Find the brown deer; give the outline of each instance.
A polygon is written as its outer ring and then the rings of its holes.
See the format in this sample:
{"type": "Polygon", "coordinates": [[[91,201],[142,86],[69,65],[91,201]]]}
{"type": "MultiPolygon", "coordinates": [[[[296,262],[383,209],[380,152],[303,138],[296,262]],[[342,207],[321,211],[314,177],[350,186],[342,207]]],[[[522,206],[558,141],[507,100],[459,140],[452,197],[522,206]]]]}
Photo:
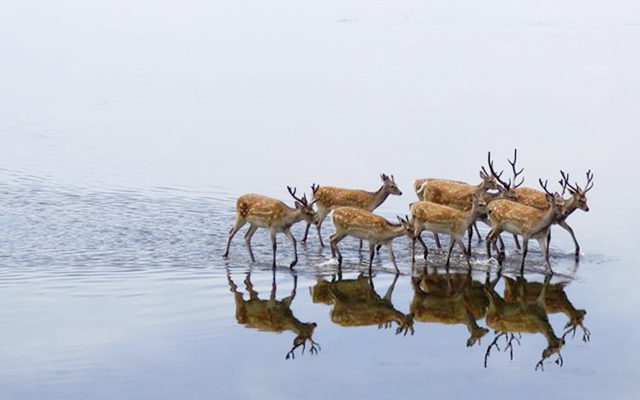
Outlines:
{"type": "Polygon", "coordinates": [[[428,201],[422,201],[410,204],[410,208],[412,217],[411,222],[413,226],[412,243],[412,260],[415,261],[415,243],[417,239],[423,247],[425,260],[427,259],[428,249],[421,237],[421,233],[423,230],[450,235],[450,239],[446,264],[448,267],[454,243],[458,245],[466,258],[467,264],[471,269],[470,256],[470,247],[468,252],[463,243],[462,238],[465,231],[470,230],[472,225],[479,216],[486,214],[487,211],[486,204],[483,199],[478,199],[474,193],[472,196],[471,194],[472,206],[468,211],[462,211],[458,209],[428,201]]]}
{"type": "Polygon", "coordinates": [[[406,315],[395,309],[391,301],[392,294],[399,275],[396,274],[384,297],[380,297],[375,290],[372,278],[362,274],[356,279],[326,281],[322,279],[311,290],[312,298],[315,303],[321,303],[333,305],[330,316],[332,321],[339,325],[348,327],[376,325],[380,328],[390,328],[393,323],[397,324],[396,334],[414,333],[413,324],[413,314],[406,315]]]}
{"type": "Polygon", "coordinates": [[[342,264],[342,256],[337,246],[338,243],[347,236],[352,236],[369,242],[369,268],[371,271],[375,249],[378,244],[383,244],[387,247],[390,259],[395,267],[396,271],[399,271],[397,266],[392,248],[392,240],[397,237],[405,235],[411,237],[413,230],[411,223],[408,220],[398,217],[400,224],[392,224],[384,218],[362,209],[351,207],[339,207],[332,211],[331,218],[336,231],[330,238],[332,257],[337,257],[339,266],[342,264]]]}
{"type": "Polygon", "coordinates": [[[545,300],[546,290],[552,276],[547,276],[535,303],[531,303],[526,300],[525,286],[521,285],[516,301],[508,301],[497,294],[494,289],[497,282],[501,278],[499,274],[497,279],[491,284],[485,287],[489,302],[486,315],[486,321],[489,327],[494,328],[496,335],[494,340],[487,349],[484,364],[486,368],[491,349],[494,345],[498,348],[497,340],[503,337],[509,336],[505,350],[509,349],[513,359],[513,341],[520,341],[513,334],[530,333],[540,333],[547,339],[547,346],[543,351],[541,360],[537,364],[535,369],[544,368],[543,362],[554,354],[558,355],[556,363],[562,367],[563,361],[560,351],[565,343],[564,338],[557,337],[549,321],[545,300]]]}
{"type": "Polygon", "coordinates": [[[321,347],[311,338],[317,323],[302,323],[294,316],[291,310],[291,304],[296,295],[297,283],[297,277],[293,275],[293,287],[291,295],[281,300],[276,300],[276,290],[275,269],[273,273],[272,288],[269,300],[260,300],[258,292],[254,291],[249,272],[244,282],[250,298],[245,300],[242,293],[237,290],[237,286],[233,281],[229,270],[227,268],[227,275],[230,291],[234,293],[236,306],[236,318],[238,323],[249,328],[257,329],[261,331],[276,332],[292,331],[297,335],[293,342],[293,348],[287,353],[286,358],[295,358],[294,350],[302,345],[302,354],[304,354],[306,343],[310,343],[309,354],[316,354],[321,347]]]}
{"type": "MultiPolygon", "coordinates": [[[[567,296],[565,292],[567,281],[554,284],[548,284],[546,288],[545,303],[545,308],[549,314],[561,312],[566,315],[568,321],[564,328],[567,329],[563,338],[569,333],[574,333],[579,326],[583,332],[582,340],[587,343],[590,339],[590,332],[584,325],[584,318],[586,314],[586,310],[580,309],[576,309],[567,296]]],[[[517,301],[524,286],[524,292],[528,303],[535,303],[540,294],[545,287],[544,284],[537,282],[527,282],[523,277],[519,277],[515,280],[504,276],[505,289],[504,294],[505,301],[510,302],[517,301]]]]}
{"type": "MultiPolygon", "coordinates": [[[[317,211],[315,222],[317,229],[320,244],[323,248],[324,245],[321,234],[321,227],[324,220],[329,213],[335,208],[345,206],[363,209],[372,212],[384,202],[389,195],[402,195],[402,193],[396,184],[393,175],[389,176],[381,173],[382,186],[375,192],[370,192],[362,190],[349,189],[333,187],[312,185],[313,198],[317,211]]],[[[301,241],[306,243],[308,232],[311,224],[308,220],[304,235],[301,241]]],[[[362,240],[359,245],[362,247],[362,240]]]]}
{"type": "Polygon", "coordinates": [[[467,347],[473,346],[476,342],[480,344],[480,340],[488,332],[487,328],[478,326],[476,321],[484,317],[489,302],[484,292],[482,284],[473,280],[470,273],[466,274],[451,274],[447,271],[446,275],[438,274],[428,274],[426,266],[424,272],[412,278],[414,294],[410,310],[416,321],[428,323],[453,324],[460,324],[465,325],[470,335],[467,341],[467,347]]]}
{"type": "MultiPolygon", "coordinates": [[[[523,254],[521,266],[521,271],[523,274],[528,247],[528,243],[531,238],[536,238],[544,254],[545,263],[548,267],[550,272],[553,273],[549,260],[549,255],[546,240],[549,228],[554,221],[562,215],[564,202],[556,200],[560,197],[548,191],[544,182],[540,178],[539,183],[546,192],[547,200],[551,206],[546,212],[510,200],[502,199],[495,200],[487,206],[491,228],[486,241],[488,258],[491,258],[491,248],[502,231],[523,236],[523,254]]],[[[498,262],[502,263],[504,256],[503,250],[499,255],[498,262]]]]}
{"type": "Polygon", "coordinates": [[[295,208],[289,207],[281,201],[256,194],[246,194],[237,199],[235,224],[230,231],[224,257],[228,257],[231,241],[236,233],[248,222],[250,226],[244,237],[252,263],[255,259],[251,247],[251,239],[257,228],[264,228],[270,231],[273,253],[273,268],[276,268],[276,233],[283,232],[290,240],[293,246],[294,258],[290,265],[292,269],[298,260],[296,241],[292,234],[290,229],[292,225],[302,220],[314,221],[315,213],[312,207],[313,203],[308,204],[305,194],[302,198],[295,197],[296,188],[287,187],[290,194],[295,200],[295,208]]]}
{"type": "MultiPolygon", "coordinates": [[[[575,246],[575,259],[579,261],[580,248],[572,228],[567,224],[566,220],[576,209],[580,209],[586,212],[590,211],[587,202],[586,194],[593,186],[593,175],[590,170],[587,173],[587,183],[584,190],[577,183],[573,187],[569,182],[569,175],[560,170],[562,178],[560,182],[563,188],[562,197],[568,187],[571,196],[568,200],[564,200],[564,212],[554,223],[558,225],[570,233],[575,246]]],[[[519,203],[533,207],[543,211],[548,210],[551,206],[546,197],[546,193],[532,188],[523,187],[515,189],[516,199],[519,203]]],[[[520,248],[517,238],[514,234],[515,245],[519,250],[520,248]]],[[[549,244],[550,236],[547,240],[547,245],[549,244]]]]}
{"type": "MultiPolygon", "coordinates": [[[[511,180],[508,184],[500,180],[500,178],[503,172],[497,173],[494,171],[490,152],[488,152],[488,164],[491,172],[489,174],[483,166],[480,171],[480,177],[482,181],[479,185],[475,186],[463,182],[440,179],[419,179],[414,182],[414,188],[420,201],[427,201],[448,206],[464,211],[468,211],[472,206],[471,196],[484,197],[488,202],[492,199],[503,197],[509,198],[514,196],[511,190],[511,180]],[[490,194],[488,190],[497,190],[498,194],[490,194]]],[[[438,233],[433,233],[437,248],[441,249],[438,233]]],[[[473,223],[479,241],[481,240],[481,236],[475,223],[473,223]]],[[[471,233],[469,236],[469,249],[471,246],[471,233]]],[[[480,219],[484,222],[484,217],[480,219]]]]}

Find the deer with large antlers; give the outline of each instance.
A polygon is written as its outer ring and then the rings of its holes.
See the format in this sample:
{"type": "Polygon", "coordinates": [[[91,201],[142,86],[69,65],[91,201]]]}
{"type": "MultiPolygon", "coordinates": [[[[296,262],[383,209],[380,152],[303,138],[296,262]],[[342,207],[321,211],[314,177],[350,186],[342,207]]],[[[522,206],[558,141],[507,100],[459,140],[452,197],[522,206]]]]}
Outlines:
{"type": "Polygon", "coordinates": [[[311,344],[309,354],[316,354],[321,347],[311,338],[317,325],[316,323],[303,323],[294,316],[291,310],[291,304],[296,295],[297,283],[297,277],[293,276],[293,287],[291,295],[281,300],[276,300],[276,290],[275,269],[273,273],[272,288],[269,299],[260,299],[258,292],[254,290],[249,273],[244,282],[250,298],[245,300],[242,293],[238,291],[237,286],[233,281],[229,270],[227,268],[227,275],[230,291],[234,293],[236,306],[236,318],[238,323],[250,328],[257,329],[261,331],[276,332],[292,331],[297,335],[293,342],[293,349],[287,353],[286,358],[295,358],[294,352],[297,347],[303,346],[303,355],[307,342],[311,344]]]}
{"type": "Polygon", "coordinates": [[[347,236],[352,236],[369,242],[369,268],[371,269],[376,246],[380,244],[386,245],[391,260],[396,270],[398,270],[391,244],[394,238],[405,235],[411,237],[413,231],[413,227],[409,221],[398,217],[400,224],[395,224],[391,223],[384,218],[362,209],[351,207],[339,207],[332,211],[331,218],[336,231],[330,238],[331,251],[333,257],[337,257],[340,266],[342,263],[342,256],[337,246],[338,243],[347,236]]]}
{"type": "MultiPolygon", "coordinates": [[[[389,176],[385,174],[381,174],[382,186],[375,192],[370,192],[362,190],[340,188],[334,187],[312,185],[313,197],[312,199],[315,204],[317,211],[315,222],[317,229],[320,244],[323,248],[324,245],[321,234],[321,227],[324,220],[329,213],[335,208],[345,206],[363,209],[372,212],[384,202],[389,195],[402,195],[402,193],[396,184],[393,175],[389,176]]],[[[308,220],[304,235],[301,241],[306,243],[308,232],[311,224],[308,220]]]]}
{"type": "MultiPolygon", "coordinates": [[[[574,186],[569,183],[569,175],[564,173],[564,171],[560,171],[562,178],[560,182],[563,188],[562,194],[559,197],[563,197],[568,187],[571,198],[564,200],[564,213],[553,223],[558,225],[570,233],[575,246],[575,258],[579,261],[580,247],[574,233],[573,229],[567,224],[566,220],[568,216],[578,209],[588,212],[589,208],[587,202],[586,194],[593,186],[593,175],[590,170],[587,173],[587,183],[584,190],[576,182],[574,186]]],[[[543,211],[548,210],[551,206],[546,197],[546,193],[532,188],[523,187],[515,189],[516,199],[519,203],[533,207],[543,211]]],[[[520,247],[516,236],[513,236],[518,250],[520,247]]]]}
{"type": "MultiPolygon", "coordinates": [[[[528,247],[528,243],[531,238],[536,238],[543,252],[545,263],[548,267],[550,272],[553,273],[549,260],[547,241],[548,231],[552,223],[563,214],[564,203],[559,200],[560,196],[552,194],[548,191],[545,183],[540,178],[539,183],[546,193],[547,200],[551,206],[548,210],[544,211],[509,200],[503,199],[496,200],[487,205],[491,230],[487,237],[486,244],[488,257],[491,258],[491,248],[503,230],[523,237],[523,252],[521,269],[523,273],[528,247]]],[[[501,251],[498,260],[501,264],[504,255],[501,251]]]]}
{"type": "Polygon", "coordinates": [[[565,343],[564,338],[557,337],[549,321],[545,300],[546,290],[552,276],[547,276],[535,303],[531,303],[526,300],[526,287],[522,284],[516,301],[508,301],[496,293],[494,288],[501,275],[492,283],[484,288],[489,299],[489,304],[486,315],[486,321],[489,327],[493,328],[496,333],[494,340],[489,346],[486,351],[484,364],[486,368],[491,349],[498,346],[497,342],[500,337],[510,335],[505,350],[510,349],[513,358],[513,340],[520,342],[513,334],[530,333],[540,333],[546,338],[548,346],[543,350],[542,357],[534,369],[543,368],[543,361],[554,354],[558,354],[557,364],[562,365],[563,361],[560,351],[565,343]]]}
{"type": "MultiPolygon", "coordinates": [[[[414,182],[414,186],[418,199],[444,205],[464,211],[470,210],[472,206],[471,196],[482,197],[488,200],[494,198],[507,197],[505,198],[513,197],[513,194],[509,191],[511,183],[504,183],[500,179],[503,172],[496,173],[493,167],[493,163],[491,159],[491,154],[489,151],[488,156],[488,163],[491,173],[487,172],[483,165],[479,173],[482,181],[479,185],[474,186],[463,182],[441,179],[419,179],[414,182]],[[498,194],[490,194],[489,190],[497,190],[498,194]]],[[[440,250],[441,246],[438,234],[434,232],[434,238],[437,246],[440,250]]],[[[475,223],[473,225],[478,236],[478,241],[482,239],[475,223]]],[[[469,249],[471,246],[471,233],[469,236],[469,249]]]]}
{"type": "Polygon", "coordinates": [[[470,258],[470,248],[467,250],[464,245],[462,239],[465,232],[472,230],[471,226],[477,220],[479,216],[486,214],[487,210],[484,199],[478,199],[475,195],[471,195],[472,207],[467,211],[462,211],[458,209],[428,201],[422,201],[410,204],[411,216],[411,222],[413,227],[412,242],[412,260],[415,261],[415,241],[419,241],[423,248],[425,260],[427,259],[428,249],[421,237],[422,230],[428,230],[434,233],[449,234],[450,238],[446,263],[448,267],[454,243],[458,245],[466,258],[467,264],[471,269],[470,258]]]}
{"type": "Polygon", "coordinates": [[[250,226],[244,237],[252,263],[254,258],[251,246],[251,239],[257,228],[264,228],[270,231],[273,253],[273,267],[276,268],[276,233],[283,232],[290,240],[293,246],[294,258],[290,265],[292,269],[298,260],[296,241],[292,234],[290,229],[292,225],[302,220],[313,221],[315,217],[315,213],[312,207],[313,203],[309,204],[304,194],[302,198],[297,197],[295,188],[288,187],[288,191],[295,201],[295,208],[289,207],[281,201],[257,194],[247,194],[238,198],[236,208],[236,218],[234,226],[230,229],[226,250],[223,257],[228,257],[230,244],[235,234],[248,222],[250,226]]]}

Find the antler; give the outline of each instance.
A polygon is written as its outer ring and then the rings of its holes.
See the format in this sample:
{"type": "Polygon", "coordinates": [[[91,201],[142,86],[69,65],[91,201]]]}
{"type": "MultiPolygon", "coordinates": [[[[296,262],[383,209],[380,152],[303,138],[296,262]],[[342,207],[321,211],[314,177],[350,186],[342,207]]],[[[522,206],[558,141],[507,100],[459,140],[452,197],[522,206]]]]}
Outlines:
{"type": "MultiPolygon", "coordinates": [[[[536,364],[535,370],[537,371],[539,367],[544,373],[544,363],[543,365],[544,360],[550,356],[545,357],[543,353],[543,356],[540,361],[536,364]]],[[[558,351],[558,357],[555,362],[557,365],[562,366],[563,366],[563,360],[562,356],[558,351]]]]}
{"type": "MultiPolygon", "coordinates": [[[[577,323],[579,324],[575,324],[563,334],[562,339],[564,340],[566,336],[570,333],[572,333],[572,338],[574,338],[576,333],[577,327],[581,327],[583,331],[583,335],[582,339],[585,343],[590,341],[590,331],[582,324],[584,323],[577,323]]],[[[568,324],[568,326],[571,326],[571,324],[568,324]]]]}
{"type": "Polygon", "coordinates": [[[315,183],[311,185],[312,192],[315,197],[316,192],[319,190],[320,186],[315,184],[315,183]]]}
{"type": "Polygon", "coordinates": [[[498,175],[495,171],[493,167],[493,161],[492,163],[490,152],[488,152],[488,164],[492,175],[504,188],[508,190],[511,186],[511,180],[509,180],[509,183],[506,183],[500,179],[500,178],[504,171],[501,171],[498,175]]]}
{"type": "Polygon", "coordinates": [[[290,359],[295,359],[295,352],[294,354],[295,349],[301,346],[302,346],[302,350],[301,354],[303,355],[306,347],[306,343],[308,340],[311,344],[309,351],[311,355],[317,354],[321,350],[321,346],[310,338],[306,338],[308,339],[304,339],[301,343],[294,344],[293,348],[287,354],[285,358],[287,359],[292,358],[290,359]]]}
{"type": "Polygon", "coordinates": [[[290,194],[295,200],[304,205],[308,205],[307,198],[306,200],[306,195],[307,194],[303,195],[302,199],[298,198],[295,194],[297,189],[295,188],[292,189],[290,186],[287,186],[287,188],[290,194]]]}
{"type": "Polygon", "coordinates": [[[508,161],[510,164],[512,168],[514,175],[513,181],[514,187],[515,188],[519,187],[520,186],[524,183],[524,177],[523,177],[521,182],[517,184],[516,183],[518,177],[524,170],[524,168],[521,168],[520,171],[516,171],[517,153],[517,149],[514,149],[514,159],[512,163],[512,161],[508,159],[508,161]]]}
{"type": "Polygon", "coordinates": [[[585,193],[589,191],[593,186],[593,181],[592,183],[593,177],[593,173],[592,175],[591,170],[588,170],[586,174],[587,178],[587,183],[585,189],[583,193],[585,193]]]}
{"type": "Polygon", "coordinates": [[[548,181],[546,179],[543,185],[542,179],[539,179],[539,183],[544,190],[547,194],[553,197],[554,195],[554,194],[548,191],[547,186],[548,181]]]}
{"type": "Polygon", "coordinates": [[[489,345],[485,354],[484,363],[484,367],[487,368],[488,358],[490,354],[491,349],[494,345],[500,352],[500,349],[497,342],[498,341],[500,337],[507,335],[507,333],[506,332],[498,333],[496,330],[496,335],[492,343],[489,345]]]}

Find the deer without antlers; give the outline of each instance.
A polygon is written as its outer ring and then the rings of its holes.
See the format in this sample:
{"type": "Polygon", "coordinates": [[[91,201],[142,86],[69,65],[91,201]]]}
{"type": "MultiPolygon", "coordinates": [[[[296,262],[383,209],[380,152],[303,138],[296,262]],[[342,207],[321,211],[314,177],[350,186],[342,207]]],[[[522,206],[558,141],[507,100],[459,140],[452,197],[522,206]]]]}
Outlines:
{"type": "MultiPolygon", "coordinates": [[[[385,174],[381,174],[382,186],[375,192],[370,192],[362,190],[349,189],[325,186],[321,187],[316,185],[312,185],[313,197],[312,199],[316,206],[317,214],[315,222],[317,229],[320,245],[324,248],[324,245],[321,234],[321,227],[324,220],[329,213],[335,208],[345,206],[363,209],[372,212],[384,202],[389,195],[402,195],[402,193],[396,184],[393,175],[389,176],[385,174]]],[[[308,220],[304,235],[301,241],[306,243],[308,232],[311,224],[308,220]]]]}
{"type": "Polygon", "coordinates": [[[379,244],[385,244],[389,252],[389,256],[396,270],[398,269],[393,252],[391,243],[394,238],[404,235],[411,237],[413,228],[409,221],[398,217],[400,224],[392,224],[384,218],[362,209],[350,207],[339,207],[332,212],[331,218],[336,230],[330,239],[331,249],[333,258],[337,255],[339,265],[342,265],[342,256],[337,245],[343,238],[349,235],[360,239],[369,241],[369,268],[371,269],[376,246],[379,244]]]}
{"type": "Polygon", "coordinates": [[[273,267],[276,268],[276,233],[283,232],[290,240],[293,246],[295,259],[290,264],[291,269],[298,261],[296,241],[290,230],[292,225],[302,220],[313,221],[315,215],[312,204],[308,204],[305,194],[302,198],[296,197],[296,188],[287,187],[290,194],[295,200],[295,208],[291,208],[281,201],[256,194],[247,194],[242,196],[237,200],[235,225],[230,229],[226,250],[223,257],[227,258],[231,241],[236,233],[248,222],[251,226],[245,235],[245,240],[251,261],[255,261],[251,246],[251,239],[257,228],[264,228],[270,231],[273,253],[273,267]]]}
{"type": "Polygon", "coordinates": [[[470,269],[471,267],[469,255],[470,251],[466,249],[462,241],[462,237],[465,231],[473,229],[470,227],[480,215],[484,215],[487,211],[486,204],[483,199],[478,199],[475,195],[471,195],[472,207],[467,211],[463,211],[450,207],[427,201],[422,201],[411,204],[410,208],[412,217],[411,222],[413,226],[412,249],[412,260],[415,261],[415,243],[417,239],[423,247],[425,260],[427,259],[428,249],[420,235],[423,230],[428,230],[435,233],[441,233],[450,235],[450,240],[447,257],[446,265],[449,265],[452,250],[454,244],[458,244],[466,258],[467,263],[470,269]]]}

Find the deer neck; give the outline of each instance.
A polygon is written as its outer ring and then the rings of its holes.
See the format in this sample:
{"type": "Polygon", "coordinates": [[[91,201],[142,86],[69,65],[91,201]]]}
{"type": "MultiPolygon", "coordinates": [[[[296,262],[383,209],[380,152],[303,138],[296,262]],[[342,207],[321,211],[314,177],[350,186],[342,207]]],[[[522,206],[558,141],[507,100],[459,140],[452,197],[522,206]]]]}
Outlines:
{"type": "Polygon", "coordinates": [[[381,241],[383,242],[391,240],[397,237],[402,236],[406,234],[406,231],[402,224],[389,224],[389,229],[385,230],[382,234],[381,241]]]}
{"type": "Polygon", "coordinates": [[[390,193],[387,191],[385,186],[383,185],[380,189],[375,192],[372,193],[372,205],[371,203],[370,211],[372,211],[381,205],[386,199],[389,195],[390,193]]]}
{"type": "Polygon", "coordinates": [[[285,219],[285,225],[290,226],[304,219],[305,217],[303,212],[302,209],[296,208],[289,208],[289,209],[286,214],[285,219]]]}
{"type": "Polygon", "coordinates": [[[565,219],[571,214],[578,208],[578,201],[575,196],[573,196],[568,200],[566,202],[564,208],[564,216],[560,219],[565,219]]]}

